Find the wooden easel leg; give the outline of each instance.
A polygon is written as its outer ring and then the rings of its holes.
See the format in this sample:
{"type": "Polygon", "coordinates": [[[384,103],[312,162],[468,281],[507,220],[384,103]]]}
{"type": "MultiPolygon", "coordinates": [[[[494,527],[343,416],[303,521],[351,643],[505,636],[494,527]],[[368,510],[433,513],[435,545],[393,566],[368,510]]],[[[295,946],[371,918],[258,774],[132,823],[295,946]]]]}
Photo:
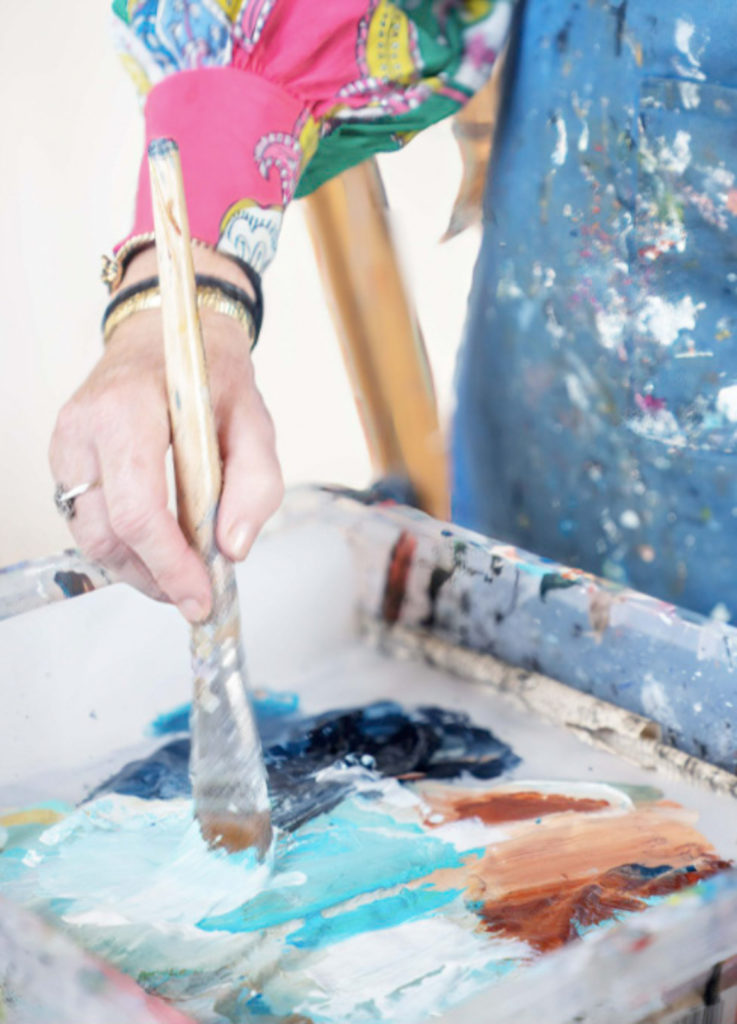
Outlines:
{"type": "Polygon", "coordinates": [[[326,183],[306,200],[306,212],[314,246],[374,468],[379,474],[403,476],[412,486],[424,511],[445,520],[450,515],[445,448],[439,422],[431,373],[417,317],[405,287],[391,235],[383,186],[376,161],[369,160],[326,183]]]}

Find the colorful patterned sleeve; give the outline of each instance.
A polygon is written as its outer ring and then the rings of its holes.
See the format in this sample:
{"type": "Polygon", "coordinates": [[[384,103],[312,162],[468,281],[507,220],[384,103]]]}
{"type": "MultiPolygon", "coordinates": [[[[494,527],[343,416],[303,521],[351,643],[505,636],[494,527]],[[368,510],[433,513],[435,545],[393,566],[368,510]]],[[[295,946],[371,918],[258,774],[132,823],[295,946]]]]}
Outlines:
{"type": "MultiPolygon", "coordinates": [[[[375,153],[399,148],[423,128],[455,112],[483,84],[507,35],[514,0],[173,0],[114,0],[116,39],[123,60],[144,99],[146,142],[159,135],[175,138],[180,146],[192,237],[246,260],[261,273],[274,256],[283,212],[292,197],[306,195],[334,175],[375,153]]],[[[127,241],[153,232],[146,162],[142,161],[133,230],[127,241]]]]}

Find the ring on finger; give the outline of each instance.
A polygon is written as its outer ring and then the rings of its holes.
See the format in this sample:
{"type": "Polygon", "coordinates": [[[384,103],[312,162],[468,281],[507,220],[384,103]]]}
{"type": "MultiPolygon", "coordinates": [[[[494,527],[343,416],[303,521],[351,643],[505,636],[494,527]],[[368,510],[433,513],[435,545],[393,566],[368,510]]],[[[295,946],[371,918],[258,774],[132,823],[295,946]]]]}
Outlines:
{"type": "Polygon", "coordinates": [[[54,501],[58,512],[68,521],[74,518],[76,512],[75,503],[76,499],[94,488],[101,486],[101,482],[98,479],[93,481],[80,484],[69,488],[62,483],[57,484],[54,494],[54,501]]]}

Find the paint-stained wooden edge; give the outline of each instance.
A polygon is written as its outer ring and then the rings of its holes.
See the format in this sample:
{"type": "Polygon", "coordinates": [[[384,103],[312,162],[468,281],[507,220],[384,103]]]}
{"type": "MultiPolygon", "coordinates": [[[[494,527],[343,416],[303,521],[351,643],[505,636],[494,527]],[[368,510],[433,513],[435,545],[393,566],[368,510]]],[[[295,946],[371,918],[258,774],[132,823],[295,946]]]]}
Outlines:
{"type": "Polygon", "coordinates": [[[574,733],[584,742],[607,751],[645,769],[688,780],[721,795],[737,798],[737,776],[662,741],[660,726],[652,720],[575,689],[540,673],[512,666],[491,655],[454,645],[427,632],[398,625],[388,626],[363,612],[361,619],[361,630],[369,641],[392,656],[412,657],[449,672],[464,680],[483,684],[510,701],[518,708],[574,733]]]}

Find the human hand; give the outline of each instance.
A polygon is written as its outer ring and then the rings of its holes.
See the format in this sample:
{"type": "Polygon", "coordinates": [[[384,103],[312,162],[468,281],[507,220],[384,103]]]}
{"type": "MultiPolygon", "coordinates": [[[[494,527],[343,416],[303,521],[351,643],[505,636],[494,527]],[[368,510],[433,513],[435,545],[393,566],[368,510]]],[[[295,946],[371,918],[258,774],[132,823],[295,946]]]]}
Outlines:
{"type": "MultiPolygon", "coordinates": [[[[165,459],[170,440],[160,309],[135,313],[115,329],[103,355],[85,382],[60,411],[50,446],[50,461],[55,480],[68,487],[97,480],[101,484],[77,498],[70,528],[83,553],[153,597],[175,603],[187,620],[200,621],[208,615],[211,604],[210,582],[203,561],[188,544],[167,504],[165,459]]],[[[211,393],[223,465],[223,486],[216,530],[218,546],[231,560],[243,560],[262,526],[279,506],[284,491],[271,419],[256,386],[248,336],[230,317],[205,309],[201,313],[211,393]]],[[[222,256],[205,250],[194,253],[198,271],[218,275],[247,288],[237,267],[222,256]]],[[[155,273],[155,254],[148,251],[135,258],[126,273],[125,286],[155,273]]]]}

